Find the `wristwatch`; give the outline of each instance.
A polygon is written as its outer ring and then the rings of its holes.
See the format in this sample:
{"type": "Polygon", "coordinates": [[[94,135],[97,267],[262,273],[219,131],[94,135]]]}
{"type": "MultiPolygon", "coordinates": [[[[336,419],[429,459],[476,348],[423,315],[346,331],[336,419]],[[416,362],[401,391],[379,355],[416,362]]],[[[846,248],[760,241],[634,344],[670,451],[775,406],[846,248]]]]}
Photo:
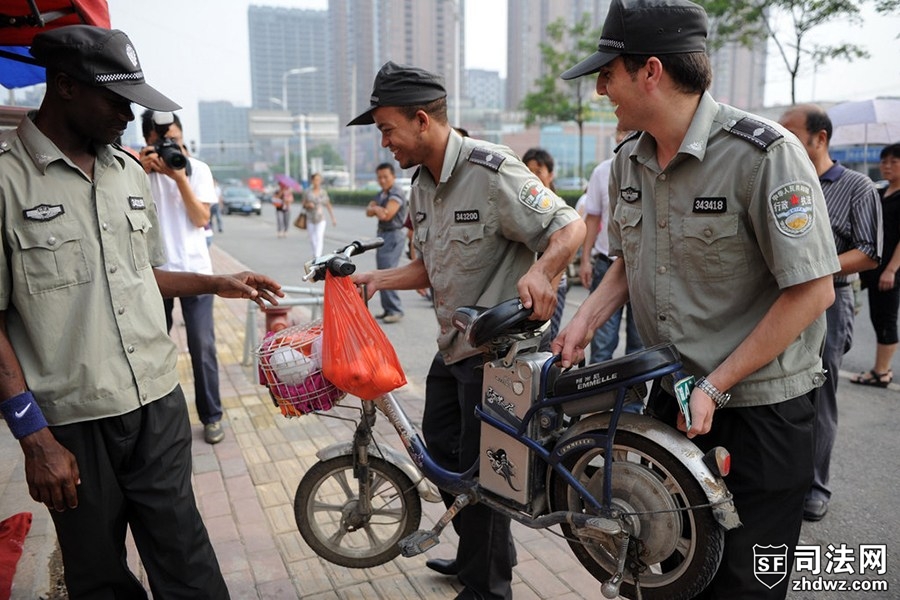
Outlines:
{"type": "Polygon", "coordinates": [[[699,388],[713,400],[718,410],[722,408],[731,400],[731,394],[722,392],[705,377],[701,377],[695,384],[695,387],[699,388]]]}

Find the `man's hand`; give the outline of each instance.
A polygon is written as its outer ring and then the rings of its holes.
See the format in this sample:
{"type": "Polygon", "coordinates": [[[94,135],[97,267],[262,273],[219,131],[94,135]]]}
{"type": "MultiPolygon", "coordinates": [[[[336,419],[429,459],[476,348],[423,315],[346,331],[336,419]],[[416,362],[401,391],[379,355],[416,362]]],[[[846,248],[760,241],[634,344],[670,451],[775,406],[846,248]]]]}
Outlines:
{"type": "Polygon", "coordinates": [[[61,512],[67,508],[74,509],[78,507],[77,487],[80,483],[80,474],[74,455],[59,443],[46,427],[18,440],[24,453],[26,480],[31,497],[37,502],[45,504],[49,509],[61,512]]]}
{"type": "Polygon", "coordinates": [[[581,285],[586,289],[590,289],[593,277],[593,265],[589,256],[586,258],[583,252],[579,268],[579,276],[581,285]]]}
{"type": "Polygon", "coordinates": [[[594,331],[590,326],[584,315],[576,314],[551,343],[551,353],[561,356],[561,367],[567,368],[582,361],[585,357],[584,349],[591,341],[594,331]]]}
{"type": "Polygon", "coordinates": [[[524,306],[533,310],[532,320],[538,320],[545,321],[551,318],[555,310],[557,301],[557,290],[549,279],[538,269],[532,267],[517,281],[517,290],[524,306]]]}
{"type": "Polygon", "coordinates": [[[357,287],[361,295],[365,289],[365,295],[364,300],[369,301],[378,290],[376,282],[376,271],[369,271],[367,272],[351,274],[351,280],[357,287]]]}
{"type": "Polygon", "coordinates": [[[715,402],[702,390],[696,387],[692,391],[689,403],[692,425],[690,430],[686,430],[686,423],[684,415],[679,410],[677,421],[677,429],[686,433],[688,438],[692,438],[698,435],[702,435],[709,432],[712,425],[714,412],[716,408],[715,402]]]}
{"type": "Polygon", "coordinates": [[[262,308],[266,308],[265,301],[273,305],[278,305],[276,296],[281,298],[285,295],[281,290],[281,285],[269,277],[256,273],[247,271],[229,275],[216,276],[215,294],[225,298],[244,298],[253,300],[262,308]]]}

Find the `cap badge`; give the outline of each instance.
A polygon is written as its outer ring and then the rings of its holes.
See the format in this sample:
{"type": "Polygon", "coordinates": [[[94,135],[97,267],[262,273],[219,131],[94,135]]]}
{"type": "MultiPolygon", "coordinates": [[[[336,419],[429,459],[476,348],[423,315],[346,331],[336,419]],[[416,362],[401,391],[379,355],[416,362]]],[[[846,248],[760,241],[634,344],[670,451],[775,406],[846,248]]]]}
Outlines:
{"type": "Polygon", "coordinates": [[[126,44],[125,51],[127,56],[134,67],[138,67],[138,60],[137,55],[134,49],[131,44],[126,44]]]}

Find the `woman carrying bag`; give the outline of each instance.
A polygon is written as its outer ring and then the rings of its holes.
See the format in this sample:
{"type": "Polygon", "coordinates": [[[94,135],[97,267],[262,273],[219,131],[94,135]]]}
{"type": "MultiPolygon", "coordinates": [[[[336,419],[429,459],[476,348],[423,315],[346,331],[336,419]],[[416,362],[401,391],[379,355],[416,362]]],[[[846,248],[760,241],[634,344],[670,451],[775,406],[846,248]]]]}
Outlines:
{"type": "Polygon", "coordinates": [[[336,227],[336,220],[328,194],[322,186],[322,176],[318,173],[314,173],[311,177],[311,187],[304,191],[302,205],[306,215],[306,227],[308,234],[314,259],[323,253],[324,237],[326,226],[324,210],[327,208],[332,224],[336,227]]]}

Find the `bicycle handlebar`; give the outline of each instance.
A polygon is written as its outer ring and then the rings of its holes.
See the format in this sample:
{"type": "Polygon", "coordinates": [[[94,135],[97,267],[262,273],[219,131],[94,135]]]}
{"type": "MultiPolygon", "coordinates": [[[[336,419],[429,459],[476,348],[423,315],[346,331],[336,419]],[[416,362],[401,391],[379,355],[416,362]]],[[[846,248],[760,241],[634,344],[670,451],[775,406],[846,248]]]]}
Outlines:
{"type": "Polygon", "coordinates": [[[305,264],[306,274],[302,277],[302,281],[320,281],[324,279],[326,271],[337,277],[345,277],[355,273],[356,265],[351,261],[350,257],[382,246],[384,242],[382,238],[375,238],[362,241],[357,240],[334,252],[317,257],[305,264]]]}

